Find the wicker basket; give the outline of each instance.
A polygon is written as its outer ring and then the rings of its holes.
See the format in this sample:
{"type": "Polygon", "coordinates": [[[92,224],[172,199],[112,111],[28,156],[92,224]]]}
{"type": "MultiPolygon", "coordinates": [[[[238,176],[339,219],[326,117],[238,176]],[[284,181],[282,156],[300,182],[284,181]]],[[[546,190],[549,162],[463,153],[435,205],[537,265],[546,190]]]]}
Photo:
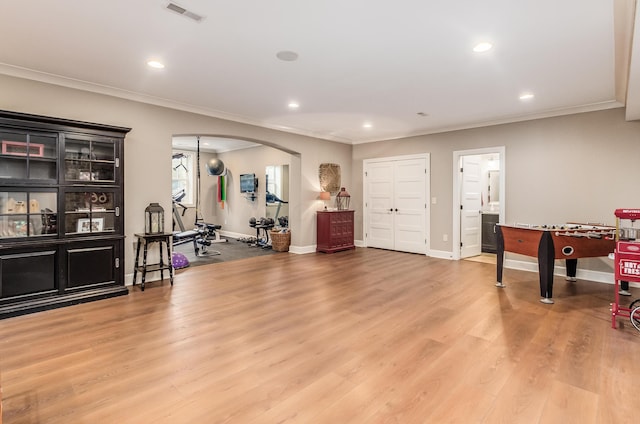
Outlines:
{"type": "Polygon", "coordinates": [[[285,252],[289,251],[290,242],[291,238],[291,232],[282,233],[275,231],[271,231],[270,233],[272,244],[272,250],[280,252],[285,252]]]}

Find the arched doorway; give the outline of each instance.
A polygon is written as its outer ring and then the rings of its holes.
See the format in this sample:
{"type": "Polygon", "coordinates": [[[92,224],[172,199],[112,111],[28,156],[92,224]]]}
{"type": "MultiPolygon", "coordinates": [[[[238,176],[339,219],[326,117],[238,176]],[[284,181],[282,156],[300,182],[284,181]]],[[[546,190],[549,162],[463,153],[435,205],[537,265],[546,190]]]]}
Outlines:
{"type": "MultiPolygon", "coordinates": [[[[267,202],[267,184],[273,188],[275,181],[268,181],[268,175],[274,176],[273,170],[276,166],[279,170],[278,174],[284,178],[278,182],[280,200],[287,201],[288,226],[293,231],[300,222],[299,202],[300,178],[300,154],[271,144],[265,141],[222,135],[204,135],[182,134],[173,136],[172,143],[174,155],[184,153],[196,156],[199,139],[200,153],[200,210],[196,210],[194,202],[187,204],[187,210],[184,214],[183,223],[193,223],[199,218],[222,226],[221,233],[232,237],[239,238],[251,235],[252,230],[248,223],[251,217],[259,218],[274,213],[273,202],[267,202]],[[218,179],[207,174],[205,166],[213,157],[223,161],[226,169],[225,181],[226,187],[226,198],[224,202],[218,201],[218,179]],[[244,174],[254,174],[259,184],[252,195],[240,192],[240,177],[244,174]],[[281,191],[286,186],[286,194],[281,191]]],[[[179,160],[174,160],[173,166],[180,166],[179,160]]],[[[278,213],[282,216],[283,208],[278,213]]],[[[195,173],[197,165],[193,165],[195,173]]]]}

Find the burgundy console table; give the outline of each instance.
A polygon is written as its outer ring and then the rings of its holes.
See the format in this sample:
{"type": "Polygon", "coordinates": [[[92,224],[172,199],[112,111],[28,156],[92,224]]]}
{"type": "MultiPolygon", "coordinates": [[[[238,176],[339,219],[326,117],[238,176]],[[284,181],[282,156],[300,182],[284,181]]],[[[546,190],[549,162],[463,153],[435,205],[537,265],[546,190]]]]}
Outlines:
{"type": "Polygon", "coordinates": [[[341,210],[337,211],[317,211],[317,252],[332,253],[344,250],[355,249],[354,238],[354,210],[341,210]]]}

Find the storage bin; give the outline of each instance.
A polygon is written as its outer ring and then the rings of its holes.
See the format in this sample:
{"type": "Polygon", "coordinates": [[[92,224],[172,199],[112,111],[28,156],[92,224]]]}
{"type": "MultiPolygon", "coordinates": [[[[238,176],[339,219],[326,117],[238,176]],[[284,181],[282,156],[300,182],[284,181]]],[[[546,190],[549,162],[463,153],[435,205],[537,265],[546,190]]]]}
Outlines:
{"type": "Polygon", "coordinates": [[[288,231],[284,233],[277,231],[271,231],[270,233],[272,244],[272,250],[280,252],[288,252],[290,244],[291,237],[291,233],[292,232],[288,231]]]}

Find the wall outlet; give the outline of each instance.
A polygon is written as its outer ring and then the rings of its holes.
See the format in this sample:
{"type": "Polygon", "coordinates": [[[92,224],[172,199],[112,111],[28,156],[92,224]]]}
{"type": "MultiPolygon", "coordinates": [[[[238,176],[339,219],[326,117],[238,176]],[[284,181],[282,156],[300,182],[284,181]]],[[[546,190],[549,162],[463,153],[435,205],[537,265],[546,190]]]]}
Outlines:
{"type": "Polygon", "coordinates": [[[433,205],[437,204],[437,199],[436,197],[432,197],[432,204],[435,204],[433,205]]]}
{"type": "Polygon", "coordinates": [[[447,234],[443,234],[443,241],[446,242],[448,241],[448,236],[447,234]]]}

